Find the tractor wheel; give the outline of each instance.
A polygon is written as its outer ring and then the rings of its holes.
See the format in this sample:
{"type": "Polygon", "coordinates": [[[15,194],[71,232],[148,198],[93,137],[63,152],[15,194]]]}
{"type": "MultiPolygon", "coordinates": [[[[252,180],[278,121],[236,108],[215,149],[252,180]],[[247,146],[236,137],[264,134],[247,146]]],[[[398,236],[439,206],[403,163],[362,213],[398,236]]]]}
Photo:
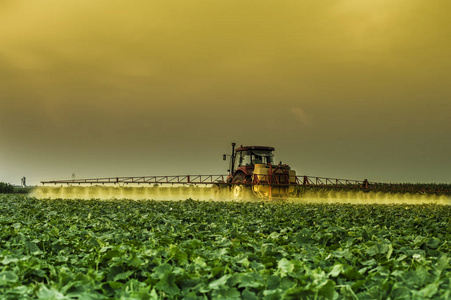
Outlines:
{"type": "Polygon", "coordinates": [[[245,190],[245,185],[241,184],[244,183],[244,176],[242,173],[238,173],[233,179],[232,192],[234,201],[235,200],[242,200],[244,196],[245,190]]]}

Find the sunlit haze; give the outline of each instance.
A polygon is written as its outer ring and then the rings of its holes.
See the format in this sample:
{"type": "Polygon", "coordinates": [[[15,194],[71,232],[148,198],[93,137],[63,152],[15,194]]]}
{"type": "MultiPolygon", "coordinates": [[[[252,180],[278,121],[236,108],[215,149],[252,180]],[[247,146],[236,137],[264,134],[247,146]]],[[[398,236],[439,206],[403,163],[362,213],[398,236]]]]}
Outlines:
{"type": "Polygon", "coordinates": [[[200,174],[226,174],[228,166],[221,156],[231,151],[230,143],[274,146],[277,161],[289,164],[299,174],[387,182],[451,182],[451,18],[451,1],[395,0],[282,1],[144,0],[129,1],[47,0],[42,1],[0,0],[0,181],[18,184],[24,175],[31,186],[43,180],[91,177],[200,174]]]}

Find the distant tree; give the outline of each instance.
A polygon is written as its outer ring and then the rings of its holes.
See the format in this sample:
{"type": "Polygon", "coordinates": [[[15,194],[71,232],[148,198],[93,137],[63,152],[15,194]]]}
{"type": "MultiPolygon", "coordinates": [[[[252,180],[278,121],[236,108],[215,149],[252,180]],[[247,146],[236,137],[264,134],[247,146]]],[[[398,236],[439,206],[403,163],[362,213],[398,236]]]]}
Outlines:
{"type": "Polygon", "coordinates": [[[14,189],[13,185],[12,185],[8,183],[0,182],[0,193],[14,193],[14,189]]]}

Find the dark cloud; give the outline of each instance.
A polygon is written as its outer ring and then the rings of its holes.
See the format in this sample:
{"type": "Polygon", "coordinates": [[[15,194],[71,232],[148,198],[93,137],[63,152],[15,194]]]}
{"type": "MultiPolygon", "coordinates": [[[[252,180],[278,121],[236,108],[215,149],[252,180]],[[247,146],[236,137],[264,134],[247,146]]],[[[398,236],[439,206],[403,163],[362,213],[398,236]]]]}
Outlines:
{"type": "Polygon", "coordinates": [[[187,173],[222,173],[227,168],[219,158],[233,140],[245,144],[266,144],[275,146],[280,156],[302,174],[359,178],[365,177],[386,181],[426,181],[449,182],[450,123],[449,118],[451,90],[448,83],[451,68],[448,12],[450,7],[447,1],[423,2],[378,1],[370,4],[355,0],[304,3],[296,1],[262,3],[258,1],[169,1],[159,2],[137,1],[132,4],[107,1],[71,1],[63,3],[51,0],[40,3],[15,4],[0,12],[0,137],[3,146],[0,151],[1,181],[17,182],[24,174],[36,182],[44,178],[67,177],[73,172],[87,176],[102,176],[187,173]]]}

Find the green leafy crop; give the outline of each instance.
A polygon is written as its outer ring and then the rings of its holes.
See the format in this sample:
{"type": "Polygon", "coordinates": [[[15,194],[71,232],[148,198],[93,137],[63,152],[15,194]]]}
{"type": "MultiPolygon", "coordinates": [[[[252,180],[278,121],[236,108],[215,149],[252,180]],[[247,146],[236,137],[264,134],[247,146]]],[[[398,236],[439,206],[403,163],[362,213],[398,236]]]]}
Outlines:
{"type": "Polygon", "coordinates": [[[239,299],[451,299],[451,206],[429,205],[363,205],[341,204],[305,204],[262,202],[143,201],[119,200],[113,201],[41,200],[20,196],[0,195],[0,299],[209,299],[214,298],[239,299]]]}

